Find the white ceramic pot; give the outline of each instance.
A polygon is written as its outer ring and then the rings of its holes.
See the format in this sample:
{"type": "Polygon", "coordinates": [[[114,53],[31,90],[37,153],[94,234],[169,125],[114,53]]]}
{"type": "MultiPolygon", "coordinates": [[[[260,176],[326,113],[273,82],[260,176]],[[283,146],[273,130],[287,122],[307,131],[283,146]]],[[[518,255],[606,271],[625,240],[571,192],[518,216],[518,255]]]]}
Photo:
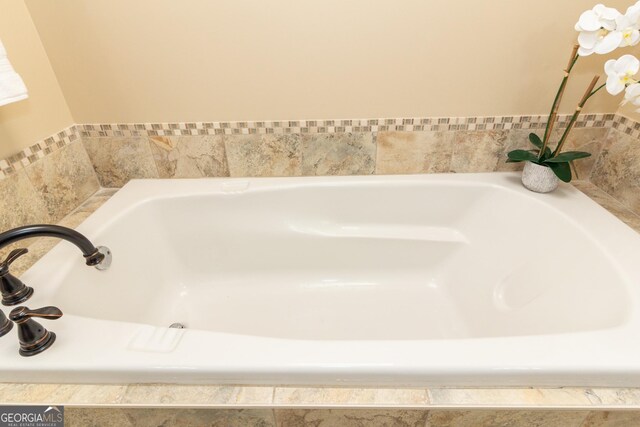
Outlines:
{"type": "Polygon", "coordinates": [[[522,175],[522,183],[529,190],[540,193],[547,193],[555,190],[558,186],[559,180],[551,168],[526,161],[522,175]]]}

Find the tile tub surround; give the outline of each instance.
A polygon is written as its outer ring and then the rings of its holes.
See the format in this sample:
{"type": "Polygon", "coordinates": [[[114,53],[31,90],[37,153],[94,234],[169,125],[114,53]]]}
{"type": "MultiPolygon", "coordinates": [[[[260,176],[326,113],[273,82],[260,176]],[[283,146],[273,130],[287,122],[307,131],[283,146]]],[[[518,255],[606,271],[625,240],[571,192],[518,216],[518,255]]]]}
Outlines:
{"type": "MultiPolygon", "coordinates": [[[[47,155],[23,166],[0,180],[0,196],[3,202],[0,206],[0,229],[4,231],[19,226],[37,223],[54,223],[59,221],[69,213],[75,209],[100,188],[96,173],[82,144],[76,140],[69,143],[62,142],[47,155]]],[[[0,257],[6,255],[10,249],[28,244],[29,240],[19,242],[0,251],[0,257]]]]}
{"type": "Polygon", "coordinates": [[[39,141],[24,149],[20,152],[5,159],[0,159],[0,179],[12,174],[45,157],[79,139],[80,135],[77,125],[73,125],[51,136],[39,141]]]}
{"type": "MultiPolygon", "coordinates": [[[[204,123],[105,125],[79,125],[78,130],[103,187],[120,187],[131,178],[152,177],[167,178],[342,175],[512,171],[522,169],[522,164],[505,163],[507,152],[518,148],[531,149],[527,135],[533,130],[543,130],[546,118],[542,116],[505,117],[433,118],[204,123]]],[[[583,115],[567,141],[565,149],[589,151],[593,156],[573,163],[574,179],[592,181],[636,212],[640,212],[640,201],[637,189],[640,185],[640,124],[620,115],[583,115]]],[[[563,115],[551,141],[557,140],[566,121],[563,115]]]]}
{"type": "MultiPolygon", "coordinates": [[[[142,123],[122,124],[82,124],[74,125],[36,143],[16,154],[0,161],[0,179],[10,175],[81,138],[98,138],[161,137],[155,141],[162,150],[152,152],[158,163],[166,156],[163,167],[158,167],[157,173],[162,177],[183,174],[173,170],[175,159],[184,156],[201,159],[207,155],[220,160],[219,151],[207,153],[199,147],[184,143],[185,147],[178,148],[178,153],[167,153],[182,144],[172,138],[162,141],[162,137],[220,135],[285,134],[325,134],[370,133],[374,135],[378,132],[437,132],[480,131],[539,130],[544,128],[547,117],[542,115],[522,116],[455,117],[443,118],[402,118],[327,120],[298,120],[231,122],[142,123]]],[[[615,127],[623,131],[640,133],[640,127],[630,120],[622,116],[614,114],[588,114],[580,117],[576,124],[576,129],[607,128],[615,127]]],[[[558,118],[558,127],[566,126],[569,116],[563,115],[558,118]]],[[[203,172],[208,176],[225,176],[223,172],[203,172]]],[[[130,139],[129,143],[135,145],[130,139]]]]}
{"type": "MultiPolygon", "coordinates": [[[[522,165],[505,163],[506,153],[513,148],[530,148],[527,138],[529,131],[543,129],[545,116],[501,116],[493,117],[381,119],[187,123],[75,125],[47,138],[0,162],[0,194],[4,192],[9,203],[19,195],[30,202],[1,220],[4,229],[31,222],[56,222],[99,187],[120,187],[133,178],[186,178],[209,177],[347,175],[519,170],[522,165]]],[[[625,134],[640,134],[640,125],[621,116],[610,114],[592,114],[581,117],[569,143],[570,148],[586,148],[596,155],[600,150],[606,130],[612,127],[625,134]]],[[[589,175],[595,160],[589,159],[578,163],[578,177],[583,179],[589,175]]],[[[560,125],[566,124],[567,116],[561,116],[560,125]]]]}
{"type": "MultiPolygon", "coordinates": [[[[529,130],[514,129],[506,130],[444,131],[393,131],[310,134],[254,134],[171,136],[83,137],[82,141],[103,187],[120,187],[133,178],[168,178],[302,176],[434,173],[443,172],[486,172],[519,170],[523,165],[506,163],[507,152],[516,148],[530,148],[528,137],[529,130]]],[[[571,149],[589,149],[597,158],[608,130],[601,128],[581,128],[575,130],[568,144],[571,149]]],[[[589,177],[594,160],[588,159],[582,163],[576,162],[578,179],[589,177]]]]}
{"type": "Polygon", "coordinates": [[[640,214],[640,138],[622,132],[617,129],[610,129],[601,153],[596,162],[591,175],[591,181],[609,194],[613,196],[633,211],[640,214]]]}
{"type": "Polygon", "coordinates": [[[632,426],[640,424],[640,411],[618,412],[526,410],[444,410],[368,409],[219,409],[159,409],[65,408],[65,426],[120,426],[153,427],[161,425],[167,427],[180,426],[261,427],[273,426],[284,427],[428,427],[491,427],[495,426],[596,427],[632,426]]]}
{"type": "Polygon", "coordinates": [[[439,409],[459,410],[466,409],[542,410],[640,410],[640,389],[524,388],[498,388],[491,389],[469,388],[390,389],[364,388],[260,386],[205,385],[147,384],[22,384],[0,383],[0,401],[4,404],[55,404],[70,407],[199,408],[312,408],[389,409],[422,410],[439,409]]]}
{"type": "MultiPolygon", "coordinates": [[[[638,389],[431,389],[382,389],[266,387],[205,385],[197,386],[162,384],[105,385],[3,384],[0,388],[0,398],[4,404],[50,404],[65,405],[67,416],[77,422],[95,417],[94,425],[109,425],[107,414],[117,413],[139,425],[147,421],[151,425],[179,425],[175,418],[198,425],[198,420],[222,418],[226,422],[247,422],[246,415],[263,423],[275,415],[285,425],[316,426],[318,421],[329,423],[320,425],[342,425],[351,417],[359,419],[366,425],[373,420],[396,416],[424,424],[425,417],[435,425],[490,426],[497,425],[541,425],[610,426],[623,421],[637,423],[640,418],[640,398],[638,389]]],[[[417,425],[393,422],[389,425],[417,425]]]]}

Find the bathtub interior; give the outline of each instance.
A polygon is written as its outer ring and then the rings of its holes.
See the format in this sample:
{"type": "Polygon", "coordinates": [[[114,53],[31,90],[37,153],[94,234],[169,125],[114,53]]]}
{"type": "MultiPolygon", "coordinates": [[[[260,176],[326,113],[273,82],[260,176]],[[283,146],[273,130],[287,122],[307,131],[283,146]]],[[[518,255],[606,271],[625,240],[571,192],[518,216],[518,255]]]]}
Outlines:
{"type": "Polygon", "coordinates": [[[582,227],[549,204],[501,186],[489,185],[316,185],[225,194],[153,198],[114,218],[94,239],[110,247],[114,254],[113,268],[101,275],[85,268],[67,268],[50,301],[73,315],[162,326],[180,322],[193,329],[278,338],[322,340],[405,340],[460,339],[569,333],[616,327],[625,322],[630,310],[625,282],[614,261],[582,227]]]}

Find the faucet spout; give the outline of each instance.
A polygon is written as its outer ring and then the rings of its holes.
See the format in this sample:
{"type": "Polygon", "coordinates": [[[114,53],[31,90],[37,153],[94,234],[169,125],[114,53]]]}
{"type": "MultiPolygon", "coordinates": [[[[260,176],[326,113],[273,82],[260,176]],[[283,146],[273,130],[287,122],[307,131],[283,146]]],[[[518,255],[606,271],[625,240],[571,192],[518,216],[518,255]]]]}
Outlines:
{"type": "Polygon", "coordinates": [[[44,224],[38,224],[34,225],[29,225],[16,228],[0,233],[0,249],[18,241],[28,238],[35,237],[52,237],[62,239],[71,242],[81,250],[88,266],[97,266],[102,263],[107,255],[104,250],[96,247],[82,234],[72,229],[63,226],[44,224]]]}

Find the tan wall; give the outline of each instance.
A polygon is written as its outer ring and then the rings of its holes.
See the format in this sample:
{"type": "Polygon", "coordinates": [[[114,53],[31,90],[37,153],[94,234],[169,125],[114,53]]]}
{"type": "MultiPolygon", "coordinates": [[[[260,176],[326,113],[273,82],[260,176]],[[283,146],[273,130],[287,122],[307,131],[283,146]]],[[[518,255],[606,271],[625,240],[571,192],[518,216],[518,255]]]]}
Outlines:
{"type": "Polygon", "coordinates": [[[0,159],[15,153],[41,139],[49,136],[74,123],[72,117],[31,18],[23,0],[0,0],[0,38],[5,46],[13,66],[23,79],[29,91],[29,99],[0,107],[0,159]]]}
{"type": "MultiPolygon", "coordinates": [[[[76,121],[82,122],[184,121],[487,115],[547,113],[576,35],[572,27],[582,11],[593,6],[594,0],[556,1],[463,0],[456,2],[429,0],[281,0],[259,1],[237,0],[60,0],[52,1],[26,0],[76,121]]],[[[567,94],[563,111],[570,111],[594,73],[601,73],[605,57],[595,57],[582,60],[567,94]]],[[[616,112],[618,100],[603,93],[591,101],[589,111],[616,112]]],[[[624,11],[631,1],[614,0],[607,3],[624,11]]]]}
{"type": "Polygon", "coordinates": [[[640,112],[637,112],[638,107],[632,105],[632,104],[628,104],[624,106],[622,106],[618,109],[618,113],[635,120],[635,121],[640,122],[640,112]]]}

